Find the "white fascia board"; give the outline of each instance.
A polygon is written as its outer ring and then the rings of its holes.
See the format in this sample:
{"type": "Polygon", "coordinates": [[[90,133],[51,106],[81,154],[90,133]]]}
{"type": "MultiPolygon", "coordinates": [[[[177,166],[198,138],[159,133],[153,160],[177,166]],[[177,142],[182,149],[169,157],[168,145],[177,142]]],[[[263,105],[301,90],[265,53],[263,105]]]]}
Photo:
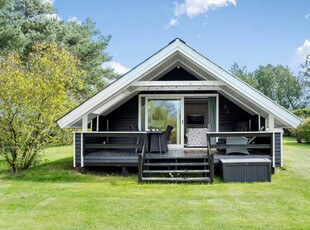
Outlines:
{"type": "Polygon", "coordinates": [[[220,88],[215,86],[165,86],[167,87],[161,86],[142,86],[135,89],[137,92],[144,91],[193,91],[197,90],[204,91],[215,91],[220,90],[220,88]]]}
{"type": "Polygon", "coordinates": [[[181,44],[180,50],[179,51],[183,54],[188,57],[211,73],[216,77],[219,78],[239,92],[246,97],[257,103],[265,109],[269,111],[269,113],[273,114],[293,127],[297,127],[302,121],[296,116],[292,114],[287,110],[276,103],[252,87],[247,84],[220,67],[202,55],[185,44],[181,44]]]}
{"type": "Polygon", "coordinates": [[[176,87],[183,86],[181,87],[199,86],[197,87],[210,86],[221,86],[226,85],[226,84],[220,81],[138,81],[132,83],[131,86],[142,87],[140,86],[153,87],[171,87],[171,86],[176,87]]]}
{"type": "Polygon", "coordinates": [[[66,128],[70,127],[70,124],[73,124],[81,118],[85,114],[87,114],[97,109],[102,106],[103,99],[111,97],[115,92],[119,92],[125,89],[134,81],[144,74],[153,67],[160,63],[163,60],[168,57],[172,54],[177,51],[179,44],[184,44],[177,39],[172,43],[167,46],[133,69],[103,90],[98,93],[77,107],[61,118],[57,121],[58,125],[62,128],[66,128]]]}

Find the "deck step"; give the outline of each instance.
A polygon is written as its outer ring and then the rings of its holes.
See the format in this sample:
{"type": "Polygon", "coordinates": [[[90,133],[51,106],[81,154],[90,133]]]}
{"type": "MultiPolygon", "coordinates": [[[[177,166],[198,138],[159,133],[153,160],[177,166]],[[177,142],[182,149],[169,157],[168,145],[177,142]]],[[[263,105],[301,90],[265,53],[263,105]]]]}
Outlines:
{"type": "Polygon", "coordinates": [[[210,165],[206,162],[196,163],[187,162],[177,163],[168,163],[165,162],[161,163],[145,163],[144,166],[207,166],[210,165]]]}
{"type": "Polygon", "coordinates": [[[163,182],[167,181],[172,182],[210,182],[210,178],[208,177],[143,177],[142,180],[143,181],[163,182]]]}
{"type": "Polygon", "coordinates": [[[209,170],[144,170],[143,173],[155,174],[158,173],[209,173],[209,170]]]}

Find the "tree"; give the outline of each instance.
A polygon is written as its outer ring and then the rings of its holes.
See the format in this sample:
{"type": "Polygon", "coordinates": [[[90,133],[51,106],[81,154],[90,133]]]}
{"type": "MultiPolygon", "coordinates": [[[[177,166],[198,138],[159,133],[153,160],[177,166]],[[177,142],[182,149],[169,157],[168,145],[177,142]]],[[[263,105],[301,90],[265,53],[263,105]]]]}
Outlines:
{"type": "Polygon", "coordinates": [[[258,83],[257,89],[270,98],[275,101],[279,104],[288,109],[296,109],[300,108],[304,106],[302,86],[298,79],[292,74],[288,68],[281,65],[274,66],[270,64],[266,66],[260,66],[254,73],[254,77],[258,83]]]}
{"type": "Polygon", "coordinates": [[[4,7],[7,3],[8,0],[0,0],[0,9],[4,8],[4,7]]]}
{"type": "Polygon", "coordinates": [[[80,102],[86,99],[105,87],[107,83],[104,79],[110,79],[118,76],[110,70],[106,70],[101,67],[104,62],[109,60],[110,58],[104,51],[109,43],[111,35],[103,36],[100,31],[95,28],[95,24],[89,19],[80,24],[76,22],[67,22],[60,20],[56,17],[56,11],[51,4],[46,1],[38,0],[6,0],[10,3],[2,5],[4,6],[0,13],[0,55],[3,58],[7,56],[9,52],[14,51],[19,53],[22,61],[26,63],[34,45],[41,42],[54,43],[65,48],[78,58],[81,62],[81,68],[86,71],[87,75],[84,79],[84,88],[78,91],[76,100],[80,102]]]}
{"type": "Polygon", "coordinates": [[[305,64],[302,64],[301,67],[302,70],[299,73],[299,77],[301,82],[303,86],[303,90],[305,99],[308,103],[307,104],[308,108],[310,105],[310,54],[306,56],[305,64]]]}
{"type": "Polygon", "coordinates": [[[290,70],[290,69],[281,65],[274,66],[270,64],[263,66],[259,66],[259,68],[252,73],[247,71],[245,66],[241,69],[236,62],[230,70],[234,75],[247,83],[261,92],[266,96],[275,101],[279,104],[288,109],[296,109],[305,107],[307,100],[305,96],[305,91],[304,89],[305,85],[299,77],[295,77],[293,73],[290,70]]]}
{"type": "Polygon", "coordinates": [[[55,127],[55,119],[71,108],[75,105],[71,98],[78,88],[82,87],[84,71],[80,69],[80,61],[63,48],[59,48],[56,44],[50,44],[42,43],[32,48],[33,52],[29,53],[29,60],[27,66],[23,65],[20,56],[16,53],[9,54],[7,58],[0,63],[0,146],[5,158],[13,173],[23,170],[28,168],[39,160],[39,154],[42,149],[51,139],[50,131],[55,127]]]}
{"type": "Polygon", "coordinates": [[[232,66],[230,70],[231,73],[235,76],[252,86],[252,87],[257,88],[258,84],[256,80],[254,77],[253,73],[247,71],[246,66],[244,66],[241,68],[240,69],[239,65],[235,62],[232,66]]]}
{"type": "Polygon", "coordinates": [[[291,112],[303,120],[303,123],[299,125],[295,130],[295,128],[289,129],[290,134],[295,137],[297,142],[300,143],[302,143],[303,138],[305,141],[306,142],[310,143],[310,108],[304,108],[302,109],[294,110],[291,112]]]}

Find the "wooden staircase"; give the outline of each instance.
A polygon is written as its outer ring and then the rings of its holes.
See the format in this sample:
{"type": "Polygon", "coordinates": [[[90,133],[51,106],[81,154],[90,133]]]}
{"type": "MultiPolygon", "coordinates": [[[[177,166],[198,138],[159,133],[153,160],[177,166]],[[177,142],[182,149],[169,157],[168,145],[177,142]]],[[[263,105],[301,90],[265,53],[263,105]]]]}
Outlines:
{"type": "Polygon", "coordinates": [[[139,181],[142,182],[196,182],[213,183],[213,156],[203,155],[194,155],[189,154],[186,156],[171,156],[164,154],[147,154],[144,158],[139,174],[139,181]]]}

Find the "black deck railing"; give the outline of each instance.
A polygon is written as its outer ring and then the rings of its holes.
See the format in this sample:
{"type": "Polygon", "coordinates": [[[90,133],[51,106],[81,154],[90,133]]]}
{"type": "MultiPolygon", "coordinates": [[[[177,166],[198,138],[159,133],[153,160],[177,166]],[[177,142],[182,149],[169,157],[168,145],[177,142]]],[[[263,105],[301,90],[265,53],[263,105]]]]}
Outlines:
{"type": "MultiPolygon", "coordinates": [[[[147,132],[130,132],[75,132],[74,163],[74,167],[95,166],[118,166],[122,167],[133,166],[138,167],[138,181],[143,182],[144,172],[146,169],[144,164],[150,157],[146,152],[146,148],[147,132]]],[[[264,156],[270,156],[270,160],[277,163],[277,151],[281,151],[281,140],[277,145],[277,132],[207,132],[208,146],[207,156],[204,157],[208,162],[208,172],[210,176],[210,181],[212,184],[214,177],[214,167],[215,161],[218,162],[218,157],[214,156],[214,149],[219,148],[223,149],[238,146],[238,144],[228,144],[215,142],[210,139],[213,138],[242,137],[252,138],[250,137],[259,137],[255,140],[255,144],[251,143],[244,145],[239,144],[244,148],[255,149],[255,151],[250,152],[254,154],[256,150],[262,151],[266,151],[264,156]]],[[[172,154],[159,154],[158,156],[169,158],[174,158],[172,154]]],[[[182,157],[184,158],[190,156],[190,154],[182,157]]],[[[178,155],[175,158],[180,158],[178,155]]]]}
{"type": "MultiPolygon", "coordinates": [[[[252,131],[250,132],[207,132],[208,152],[212,155],[212,149],[218,149],[229,150],[233,149],[233,151],[245,154],[249,154],[246,150],[253,150],[264,153],[270,155],[273,160],[275,159],[275,153],[276,149],[281,149],[281,143],[275,143],[275,136],[282,133],[277,131],[258,131],[254,132],[252,131]],[[230,142],[226,141],[230,137],[235,138],[235,141],[230,142]],[[238,137],[249,141],[243,142],[238,142],[238,137]],[[224,142],[219,141],[220,139],[225,140],[224,142]]],[[[226,153],[227,155],[227,150],[226,153]]]]}
{"type": "MultiPolygon", "coordinates": [[[[147,134],[146,132],[137,132],[133,131],[123,132],[116,132],[110,131],[108,132],[87,132],[75,133],[75,139],[78,133],[79,134],[80,140],[76,149],[80,149],[80,156],[79,158],[81,163],[81,167],[84,167],[84,160],[86,156],[90,153],[94,153],[98,152],[108,155],[112,153],[118,153],[121,157],[121,155],[132,154],[141,155],[142,157],[145,155],[147,134]]],[[[75,158],[77,155],[75,152],[75,158]]]]}

